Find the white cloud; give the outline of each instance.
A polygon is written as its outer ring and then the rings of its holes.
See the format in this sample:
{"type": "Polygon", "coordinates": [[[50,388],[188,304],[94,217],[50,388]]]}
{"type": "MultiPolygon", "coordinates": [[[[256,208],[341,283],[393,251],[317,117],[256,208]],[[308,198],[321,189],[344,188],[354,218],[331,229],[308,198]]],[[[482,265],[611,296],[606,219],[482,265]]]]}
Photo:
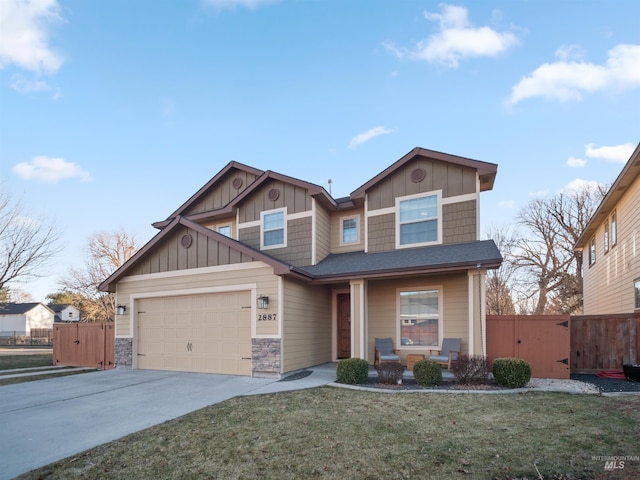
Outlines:
{"type": "Polygon", "coordinates": [[[524,77],[512,88],[511,93],[507,101],[508,104],[515,104],[522,100],[533,97],[541,97],[563,101],[574,100],[581,100],[584,93],[592,93],[597,91],[615,88],[621,90],[640,87],[640,45],[628,45],[622,44],[616,46],[609,51],[606,63],[601,65],[580,61],[546,63],[540,66],[529,75],[524,77]]]}
{"type": "Polygon", "coordinates": [[[577,158],[572,156],[567,160],[567,164],[569,167],[578,168],[584,167],[586,165],[587,161],[583,159],[577,158]]]}
{"type": "Polygon", "coordinates": [[[584,50],[581,46],[574,44],[569,45],[564,45],[557,49],[554,55],[561,60],[578,59],[584,57],[586,52],[584,50]]]}
{"type": "Polygon", "coordinates": [[[0,70],[8,65],[13,64],[21,68],[39,73],[55,73],[60,67],[65,59],[51,48],[48,41],[48,26],[53,22],[58,22],[62,20],[59,14],[59,7],[56,0],[0,0],[0,70]]]}
{"type": "Polygon", "coordinates": [[[234,9],[237,7],[242,7],[246,8],[250,10],[254,10],[261,6],[276,3],[280,0],[202,0],[203,4],[207,6],[211,6],[215,8],[220,10],[229,9],[234,9]]]}
{"type": "Polygon", "coordinates": [[[440,31],[426,39],[417,43],[413,49],[400,48],[389,42],[382,43],[384,47],[399,58],[406,58],[414,60],[424,60],[428,62],[441,63],[452,68],[458,68],[461,59],[466,58],[487,56],[492,57],[504,52],[518,43],[516,36],[511,33],[501,33],[487,26],[479,27],[473,27],[468,18],[468,10],[460,6],[441,4],[441,13],[424,12],[425,18],[430,21],[438,21],[440,31]]]}
{"type": "Polygon", "coordinates": [[[51,86],[48,82],[41,80],[30,80],[24,79],[21,75],[13,75],[11,79],[11,88],[16,91],[23,94],[32,93],[38,93],[49,92],[52,94],[52,98],[57,99],[61,98],[62,94],[60,88],[51,86]]]}
{"type": "Polygon", "coordinates": [[[543,197],[548,195],[549,193],[549,189],[546,189],[542,190],[533,192],[529,192],[529,195],[532,197],[543,197]]]}
{"type": "Polygon", "coordinates": [[[91,177],[89,173],[85,171],[79,166],[71,162],[67,162],[62,158],[53,158],[46,156],[35,156],[29,163],[23,162],[15,165],[12,170],[16,175],[25,180],[34,180],[47,183],[51,183],[70,178],[77,178],[83,181],[90,181],[91,177]]]}
{"type": "Polygon", "coordinates": [[[515,201],[513,200],[506,200],[498,202],[498,206],[504,208],[509,209],[513,209],[515,206],[515,201]]]}
{"type": "Polygon", "coordinates": [[[352,138],[349,143],[348,148],[354,149],[363,144],[380,135],[393,133],[393,130],[386,129],[385,127],[379,126],[359,134],[352,138]]]}
{"type": "Polygon", "coordinates": [[[563,187],[560,192],[569,194],[574,193],[580,192],[586,190],[596,191],[602,187],[602,186],[599,182],[591,180],[575,179],[563,187]]]}
{"type": "Polygon", "coordinates": [[[608,161],[626,163],[631,156],[636,146],[632,143],[627,143],[622,145],[594,147],[594,144],[587,144],[585,147],[585,153],[588,157],[604,159],[608,161]]]}

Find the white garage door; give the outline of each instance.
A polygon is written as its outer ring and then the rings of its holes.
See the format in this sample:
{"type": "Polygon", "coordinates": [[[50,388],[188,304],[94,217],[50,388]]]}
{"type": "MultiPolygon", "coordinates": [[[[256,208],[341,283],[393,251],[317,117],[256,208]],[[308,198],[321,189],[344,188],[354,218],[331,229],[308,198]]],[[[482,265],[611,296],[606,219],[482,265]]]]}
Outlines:
{"type": "Polygon", "coordinates": [[[147,369],[215,373],[241,375],[251,375],[251,301],[250,291],[140,299],[137,303],[138,317],[137,368],[147,369]]]}

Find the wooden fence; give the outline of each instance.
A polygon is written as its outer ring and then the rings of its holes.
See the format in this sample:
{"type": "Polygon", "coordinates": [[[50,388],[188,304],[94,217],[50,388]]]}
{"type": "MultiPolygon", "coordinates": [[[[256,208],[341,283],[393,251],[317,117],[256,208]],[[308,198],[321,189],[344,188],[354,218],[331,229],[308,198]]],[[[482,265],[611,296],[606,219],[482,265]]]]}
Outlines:
{"type": "Polygon", "coordinates": [[[588,373],[605,370],[621,370],[624,364],[640,364],[640,312],[629,314],[574,316],[563,315],[523,316],[510,315],[500,316],[487,315],[487,356],[491,359],[502,357],[518,357],[527,360],[532,366],[533,377],[552,378],[569,378],[569,373],[588,373]]]}
{"type": "Polygon", "coordinates": [[[487,329],[487,355],[490,360],[502,357],[513,357],[525,359],[532,366],[532,377],[539,378],[549,378],[568,379],[570,375],[569,365],[570,349],[570,317],[565,315],[526,316],[514,315],[507,315],[501,316],[487,315],[486,321],[487,329]]]}
{"type": "Polygon", "coordinates": [[[53,355],[54,365],[93,367],[100,369],[110,369],[115,367],[115,331],[113,323],[75,323],[73,324],[54,324],[53,335],[53,355]]]}
{"type": "Polygon", "coordinates": [[[623,364],[639,364],[640,340],[640,312],[633,314],[571,316],[571,372],[592,372],[600,370],[621,370],[623,364]]]}

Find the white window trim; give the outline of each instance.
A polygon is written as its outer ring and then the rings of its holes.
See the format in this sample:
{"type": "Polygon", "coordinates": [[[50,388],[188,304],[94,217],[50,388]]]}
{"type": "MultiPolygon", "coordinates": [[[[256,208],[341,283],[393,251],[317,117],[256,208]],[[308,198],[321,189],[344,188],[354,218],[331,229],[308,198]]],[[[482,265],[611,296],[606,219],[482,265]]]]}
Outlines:
{"type": "Polygon", "coordinates": [[[441,348],[443,336],[443,285],[433,285],[431,286],[417,286],[397,288],[395,297],[396,301],[396,315],[395,319],[396,327],[396,349],[403,350],[436,350],[441,348]],[[400,304],[400,293],[403,292],[428,291],[438,290],[438,346],[431,346],[409,345],[403,346],[401,339],[400,304]]]}
{"type": "Polygon", "coordinates": [[[220,224],[215,226],[216,231],[222,235],[225,235],[221,233],[220,230],[222,228],[228,227],[229,229],[229,233],[228,237],[231,238],[233,238],[233,227],[231,223],[223,223],[225,224],[220,224]]]}
{"type": "Polygon", "coordinates": [[[360,214],[345,216],[339,218],[340,226],[340,246],[349,245],[359,244],[360,242],[361,221],[360,214]],[[344,242],[344,220],[350,220],[355,218],[356,222],[356,240],[348,242],[344,242]]]}
{"type": "Polygon", "coordinates": [[[282,208],[274,209],[260,212],[260,250],[267,250],[281,248],[286,248],[287,244],[287,206],[282,208]],[[265,246],[264,243],[264,216],[282,211],[283,215],[283,243],[281,244],[265,246]]]}
{"type": "Polygon", "coordinates": [[[396,234],[395,237],[396,249],[420,247],[422,246],[437,245],[442,243],[442,190],[438,190],[434,191],[400,197],[396,197],[395,202],[395,216],[396,214],[395,225],[396,234]],[[429,197],[431,196],[436,196],[437,206],[436,205],[437,215],[437,237],[435,241],[415,243],[405,245],[401,245],[400,240],[400,202],[417,198],[429,197]]]}

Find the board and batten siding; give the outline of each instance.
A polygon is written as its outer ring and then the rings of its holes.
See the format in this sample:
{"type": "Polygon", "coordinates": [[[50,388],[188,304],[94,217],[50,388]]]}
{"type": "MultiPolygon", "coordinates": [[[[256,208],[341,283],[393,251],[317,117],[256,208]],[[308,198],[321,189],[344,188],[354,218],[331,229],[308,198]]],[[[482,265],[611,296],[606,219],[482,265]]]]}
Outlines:
{"type": "MultiPolygon", "coordinates": [[[[270,300],[269,307],[270,311],[278,311],[279,307],[278,302],[279,295],[278,276],[274,275],[272,267],[260,262],[232,266],[223,266],[189,270],[181,272],[173,272],[125,277],[117,283],[116,302],[127,307],[125,314],[116,316],[116,337],[132,337],[134,333],[132,313],[137,311],[131,297],[166,296],[178,296],[182,294],[205,293],[246,290],[246,285],[255,285],[256,295],[268,295],[270,300]]],[[[272,331],[273,323],[266,327],[270,331],[258,331],[257,335],[276,335],[278,330],[272,331]]],[[[247,306],[255,310],[255,305],[251,304],[247,306]]],[[[252,317],[252,323],[257,320],[252,317]]]]}
{"type": "Polygon", "coordinates": [[[332,361],[332,336],[331,292],[329,288],[320,286],[313,287],[292,281],[287,279],[283,279],[283,331],[282,360],[283,372],[293,371],[332,361]]]}
{"type": "MultiPolygon", "coordinates": [[[[634,293],[634,280],[640,277],[640,177],[638,177],[627,190],[615,207],[617,219],[617,245],[610,245],[609,251],[605,254],[604,241],[604,221],[599,225],[595,235],[596,247],[596,263],[589,266],[589,248],[591,239],[588,239],[583,251],[583,263],[584,291],[584,315],[601,314],[630,313],[634,311],[635,306],[634,293]]],[[[612,210],[607,217],[610,231],[612,210]]]]}
{"type": "Polygon", "coordinates": [[[190,206],[183,214],[190,215],[215,210],[225,206],[239,195],[250,185],[256,180],[257,175],[241,170],[232,170],[226,174],[226,176],[215,184],[215,188],[211,189],[202,196],[196,204],[190,206]],[[241,180],[242,183],[239,189],[234,187],[234,182],[237,178],[241,180]]]}
{"type": "Polygon", "coordinates": [[[317,202],[315,202],[314,215],[316,237],[315,254],[315,260],[314,264],[318,263],[328,256],[332,252],[331,247],[331,220],[329,212],[317,202]]]}
{"type": "Polygon", "coordinates": [[[400,349],[401,360],[406,361],[406,355],[411,353],[422,354],[428,354],[426,348],[400,347],[400,340],[397,336],[398,315],[397,308],[397,289],[420,288],[433,288],[437,287],[442,289],[442,338],[462,338],[462,351],[468,352],[469,338],[468,278],[466,272],[461,274],[442,276],[433,276],[368,282],[368,357],[370,364],[374,361],[375,338],[381,338],[392,337],[394,344],[394,348],[400,349]]]}
{"type": "Polygon", "coordinates": [[[273,180],[268,182],[247,198],[243,200],[242,204],[239,208],[239,223],[244,223],[260,221],[262,212],[283,208],[287,207],[287,214],[290,215],[305,212],[311,213],[312,207],[312,199],[306,189],[276,180],[273,180]],[[277,192],[277,199],[272,201],[269,194],[273,191],[277,192]]]}

